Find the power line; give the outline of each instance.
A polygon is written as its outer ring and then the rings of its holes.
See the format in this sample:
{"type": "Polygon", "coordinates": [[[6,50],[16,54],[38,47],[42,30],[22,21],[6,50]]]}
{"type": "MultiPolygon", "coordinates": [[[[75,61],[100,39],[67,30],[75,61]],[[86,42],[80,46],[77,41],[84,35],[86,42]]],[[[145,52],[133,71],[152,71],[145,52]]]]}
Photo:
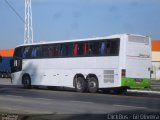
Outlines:
{"type": "Polygon", "coordinates": [[[8,1],[9,0],[4,0],[6,3],[17,16],[24,24],[25,22],[23,18],[14,8],[8,1]]]}

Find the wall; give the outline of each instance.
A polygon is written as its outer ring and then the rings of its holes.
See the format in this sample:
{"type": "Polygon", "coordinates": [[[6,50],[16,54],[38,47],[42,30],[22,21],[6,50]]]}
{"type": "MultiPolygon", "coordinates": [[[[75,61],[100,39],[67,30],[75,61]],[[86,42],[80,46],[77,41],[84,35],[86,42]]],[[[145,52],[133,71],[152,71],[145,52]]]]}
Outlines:
{"type": "Polygon", "coordinates": [[[7,49],[5,50],[0,50],[0,77],[9,77],[10,75],[11,70],[10,63],[11,58],[12,59],[14,51],[14,49],[7,49]]]}
{"type": "Polygon", "coordinates": [[[153,74],[151,76],[152,79],[156,80],[160,80],[160,40],[152,40],[152,64],[153,74]]]}
{"type": "Polygon", "coordinates": [[[5,57],[12,57],[14,52],[14,49],[7,49],[5,50],[0,50],[0,56],[5,57]]]}

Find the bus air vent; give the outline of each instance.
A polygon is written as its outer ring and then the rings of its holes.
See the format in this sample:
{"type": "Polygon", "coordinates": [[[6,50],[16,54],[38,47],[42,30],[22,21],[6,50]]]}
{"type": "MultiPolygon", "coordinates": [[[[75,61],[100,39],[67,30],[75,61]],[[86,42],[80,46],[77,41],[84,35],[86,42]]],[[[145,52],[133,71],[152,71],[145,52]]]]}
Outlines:
{"type": "Polygon", "coordinates": [[[114,70],[104,70],[103,74],[104,72],[104,83],[114,83],[114,70]]]}

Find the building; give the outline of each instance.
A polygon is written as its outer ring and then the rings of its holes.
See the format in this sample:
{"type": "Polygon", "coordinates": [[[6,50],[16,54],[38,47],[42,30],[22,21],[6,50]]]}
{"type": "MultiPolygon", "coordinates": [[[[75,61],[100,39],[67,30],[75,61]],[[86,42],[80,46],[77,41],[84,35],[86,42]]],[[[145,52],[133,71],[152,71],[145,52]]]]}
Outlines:
{"type": "Polygon", "coordinates": [[[0,50],[0,56],[9,57],[13,56],[14,50],[15,49],[3,49],[5,50],[0,50]]]}
{"type": "Polygon", "coordinates": [[[160,40],[152,40],[152,63],[153,69],[152,67],[153,71],[153,74],[151,76],[152,79],[156,80],[160,80],[160,40]]]}
{"type": "Polygon", "coordinates": [[[9,77],[10,75],[11,70],[10,63],[11,58],[12,59],[14,51],[14,49],[6,49],[4,50],[0,50],[0,77],[9,77]]]}

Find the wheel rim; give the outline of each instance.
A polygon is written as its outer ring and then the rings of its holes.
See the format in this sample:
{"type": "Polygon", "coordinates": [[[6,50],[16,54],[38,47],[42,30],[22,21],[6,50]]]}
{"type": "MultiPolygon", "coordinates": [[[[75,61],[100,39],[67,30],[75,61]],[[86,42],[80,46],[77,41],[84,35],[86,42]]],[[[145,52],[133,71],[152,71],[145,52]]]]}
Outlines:
{"type": "Polygon", "coordinates": [[[91,88],[95,88],[97,86],[95,82],[94,81],[90,81],[92,82],[89,82],[89,87],[91,88]]]}
{"type": "Polygon", "coordinates": [[[30,85],[29,84],[29,80],[27,78],[25,81],[26,86],[30,85]]]}
{"type": "Polygon", "coordinates": [[[25,77],[24,80],[24,87],[26,88],[30,88],[30,79],[27,77],[25,77]]]}
{"type": "Polygon", "coordinates": [[[79,81],[77,81],[77,89],[82,89],[82,83],[79,81]]]}

